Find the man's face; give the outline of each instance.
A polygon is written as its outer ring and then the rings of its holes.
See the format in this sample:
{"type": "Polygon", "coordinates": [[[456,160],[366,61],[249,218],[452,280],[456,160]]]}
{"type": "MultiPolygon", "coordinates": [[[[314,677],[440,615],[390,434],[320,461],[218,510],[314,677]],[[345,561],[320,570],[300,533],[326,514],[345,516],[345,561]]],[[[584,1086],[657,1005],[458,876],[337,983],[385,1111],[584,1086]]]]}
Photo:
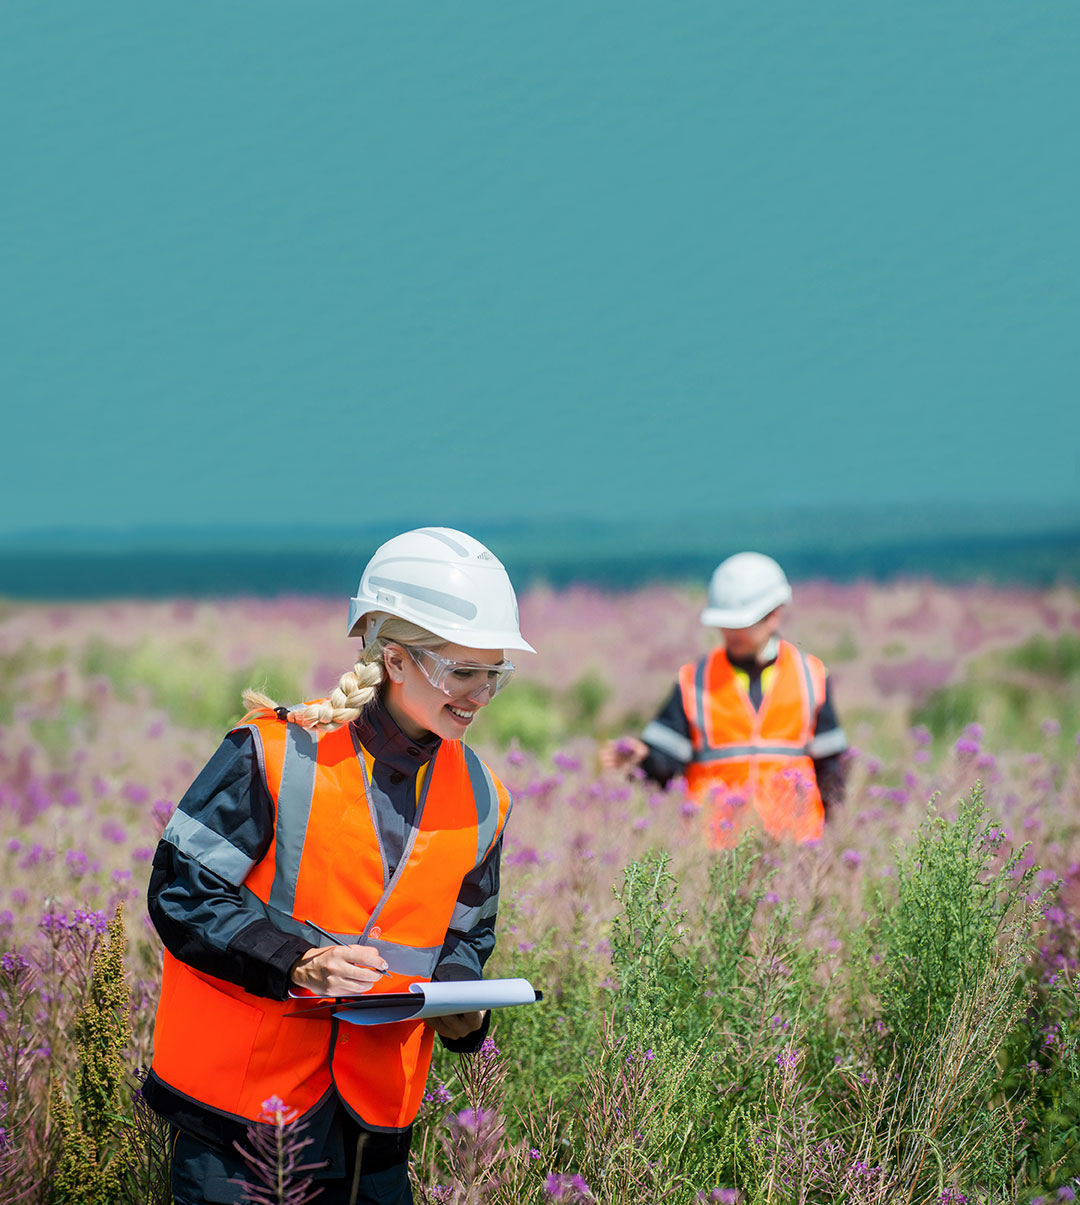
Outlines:
{"type": "Polygon", "coordinates": [[[749,627],[736,629],[722,628],[721,631],[728,654],[738,660],[749,660],[758,656],[779,627],[783,608],[778,607],[749,627]]]}

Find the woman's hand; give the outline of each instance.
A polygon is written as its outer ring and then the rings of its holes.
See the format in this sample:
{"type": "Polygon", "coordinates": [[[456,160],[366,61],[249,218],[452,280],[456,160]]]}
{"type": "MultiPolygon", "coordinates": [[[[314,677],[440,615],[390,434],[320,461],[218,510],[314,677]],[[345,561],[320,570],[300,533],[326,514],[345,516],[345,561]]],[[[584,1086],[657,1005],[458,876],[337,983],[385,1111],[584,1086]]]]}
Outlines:
{"type": "Polygon", "coordinates": [[[368,992],[388,968],[388,964],[375,947],[363,945],[339,945],[309,949],[292,967],[290,978],[294,986],[309,990],[320,996],[345,996],[368,992]]]}
{"type": "Polygon", "coordinates": [[[649,748],[642,740],[632,737],[624,737],[608,742],[601,747],[599,754],[600,764],[603,770],[631,769],[637,766],[648,756],[649,748]]]}
{"type": "Polygon", "coordinates": [[[486,1010],[437,1017],[428,1019],[427,1023],[439,1034],[443,1037],[454,1040],[463,1039],[476,1031],[482,1026],[486,1010]]]}

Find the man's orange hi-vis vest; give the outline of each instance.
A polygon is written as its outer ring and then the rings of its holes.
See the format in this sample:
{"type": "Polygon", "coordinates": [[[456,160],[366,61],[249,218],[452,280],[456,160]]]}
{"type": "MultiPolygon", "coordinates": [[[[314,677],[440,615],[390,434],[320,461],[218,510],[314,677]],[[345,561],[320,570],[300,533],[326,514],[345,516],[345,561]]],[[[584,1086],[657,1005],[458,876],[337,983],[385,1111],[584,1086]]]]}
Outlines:
{"type": "MultiPolygon", "coordinates": [[[[409,982],[430,981],[452,920],[459,921],[458,895],[463,877],[482,862],[503,829],[510,807],[510,795],[477,756],[459,742],[443,741],[423,777],[415,819],[399,866],[385,866],[367,788],[370,760],[349,726],[321,735],[272,717],[251,722],[263,775],[276,809],[274,842],[239,888],[247,903],[284,931],[309,938],[312,946],[327,944],[307,920],[351,943],[377,946],[391,969],[374,991],[402,991],[409,982]]],[[[168,1087],[234,1119],[258,1120],[265,1100],[277,1096],[303,1117],[334,1088],[368,1129],[391,1131],[407,1128],[419,1108],[431,1057],[433,1032],[422,1020],[375,1026],[356,1026],[326,1018],[289,1017],[300,1002],[270,1000],[196,970],[166,953],[154,1038],[153,1073],[168,1087]]]]}
{"type": "Polygon", "coordinates": [[[708,808],[709,843],[716,849],[735,845],[743,828],[755,824],[776,838],[805,842],[820,838],[823,830],[824,811],[809,750],[817,712],[825,696],[825,668],[821,661],[781,639],[772,678],[756,711],[721,646],[698,662],[685,665],[678,672],[683,704],[690,726],[693,756],[686,773],[690,795],[708,808]]]}

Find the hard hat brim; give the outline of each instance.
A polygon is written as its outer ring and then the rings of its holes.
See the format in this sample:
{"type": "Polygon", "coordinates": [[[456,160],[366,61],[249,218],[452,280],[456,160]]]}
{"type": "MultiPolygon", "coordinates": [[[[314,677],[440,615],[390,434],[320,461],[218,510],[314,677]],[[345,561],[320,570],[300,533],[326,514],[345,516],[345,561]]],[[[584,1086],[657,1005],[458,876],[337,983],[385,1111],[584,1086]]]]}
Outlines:
{"type": "Polygon", "coordinates": [[[718,628],[739,629],[751,627],[777,607],[790,602],[792,593],[789,588],[779,590],[747,607],[732,609],[707,607],[701,612],[700,621],[703,626],[718,628]]]}
{"type": "MultiPolygon", "coordinates": [[[[468,648],[487,649],[510,649],[536,654],[535,650],[518,631],[495,629],[456,629],[444,624],[417,617],[409,620],[451,643],[456,643],[468,648]]],[[[371,607],[370,599],[351,598],[347,637],[362,636],[366,616],[380,609],[371,607]]]]}

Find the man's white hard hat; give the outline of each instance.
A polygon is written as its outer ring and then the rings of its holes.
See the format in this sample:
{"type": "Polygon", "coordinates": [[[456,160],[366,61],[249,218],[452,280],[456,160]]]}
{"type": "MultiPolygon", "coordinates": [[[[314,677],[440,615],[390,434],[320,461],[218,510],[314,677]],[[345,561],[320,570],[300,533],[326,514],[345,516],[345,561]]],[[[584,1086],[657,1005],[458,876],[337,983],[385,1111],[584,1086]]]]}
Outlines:
{"type": "Polygon", "coordinates": [[[464,533],[451,528],[425,527],[397,535],[379,547],[363,571],[357,593],[350,603],[348,635],[373,639],[387,616],[403,618],[451,642],[472,648],[535,651],[520,633],[517,599],[503,564],[483,544],[464,533]]]}
{"type": "Polygon", "coordinates": [[[778,563],[766,555],[754,552],[741,552],[722,561],[713,573],[708,590],[708,604],[701,615],[701,624],[712,627],[735,629],[750,627],[779,606],[790,602],[792,594],[790,584],[778,563]]]}

